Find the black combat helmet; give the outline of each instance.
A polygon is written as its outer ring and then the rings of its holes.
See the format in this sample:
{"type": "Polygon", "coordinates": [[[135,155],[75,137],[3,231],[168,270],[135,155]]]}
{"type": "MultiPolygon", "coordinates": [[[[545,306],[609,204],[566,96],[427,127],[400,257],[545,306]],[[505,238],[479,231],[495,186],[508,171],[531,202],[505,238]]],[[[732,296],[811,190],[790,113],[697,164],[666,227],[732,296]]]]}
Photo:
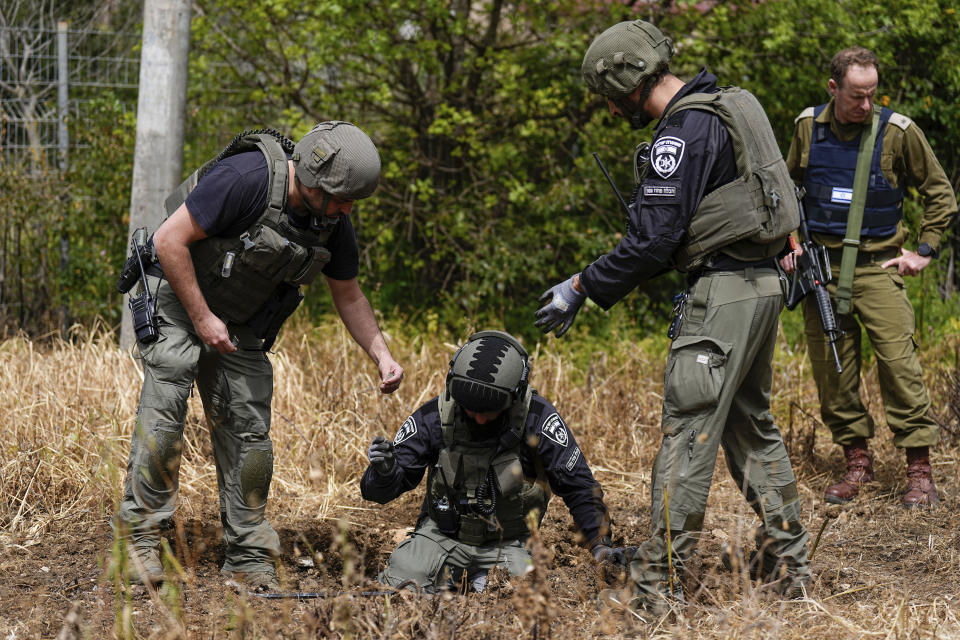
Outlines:
{"type": "Polygon", "coordinates": [[[529,370],[528,355],[516,339],[502,331],[484,331],[472,335],[452,358],[446,382],[447,391],[457,404],[468,410],[479,413],[492,413],[506,410],[523,398],[526,392],[529,370]]]}

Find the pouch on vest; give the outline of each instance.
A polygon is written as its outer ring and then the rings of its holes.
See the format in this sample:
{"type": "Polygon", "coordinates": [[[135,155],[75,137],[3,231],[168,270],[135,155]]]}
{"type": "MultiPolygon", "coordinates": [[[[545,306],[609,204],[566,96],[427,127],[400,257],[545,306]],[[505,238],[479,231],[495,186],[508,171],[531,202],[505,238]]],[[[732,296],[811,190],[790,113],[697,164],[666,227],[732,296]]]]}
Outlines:
{"type": "Polygon", "coordinates": [[[298,287],[285,283],[278,286],[273,292],[271,296],[249,320],[247,324],[252,330],[255,336],[263,340],[262,349],[267,352],[274,344],[280,328],[303,300],[304,296],[298,287]]]}
{"type": "Polygon", "coordinates": [[[211,310],[224,321],[245,324],[269,300],[280,283],[291,283],[308,272],[319,272],[314,263],[318,257],[329,256],[329,252],[313,252],[291,241],[267,225],[259,225],[238,238],[223,238],[213,237],[201,240],[190,247],[199,286],[211,310]],[[232,261],[230,268],[226,268],[225,261],[232,261]]]}

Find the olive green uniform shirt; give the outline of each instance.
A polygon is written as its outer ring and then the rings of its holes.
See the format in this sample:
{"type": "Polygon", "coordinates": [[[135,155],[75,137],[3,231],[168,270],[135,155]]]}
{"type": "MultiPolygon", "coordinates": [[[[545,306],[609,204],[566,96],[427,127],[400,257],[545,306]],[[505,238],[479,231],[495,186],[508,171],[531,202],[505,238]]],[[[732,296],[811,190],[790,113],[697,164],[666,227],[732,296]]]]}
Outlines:
{"type": "MultiPolygon", "coordinates": [[[[905,129],[888,122],[881,151],[881,169],[892,187],[914,186],[918,191],[924,211],[921,222],[917,244],[925,242],[938,251],[942,237],[958,207],[955,193],[945,173],[920,128],[911,121],[905,129]]],[[[791,176],[797,184],[801,184],[808,162],[814,117],[798,117],[795,122],[795,130],[786,161],[791,176]]],[[[862,238],[860,251],[870,253],[886,251],[904,246],[911,234],[902,218],[894,234],[884,238],[862,238]]],[[[832,99],[816,119],[819,123],[828,123],[839,141],[853,140],[869,123],[841,124],[834,116],[834,100],[832,99]]],[[[814,233],[814,240],[831,249],[842,249],[842,236],[814,233]]]]}

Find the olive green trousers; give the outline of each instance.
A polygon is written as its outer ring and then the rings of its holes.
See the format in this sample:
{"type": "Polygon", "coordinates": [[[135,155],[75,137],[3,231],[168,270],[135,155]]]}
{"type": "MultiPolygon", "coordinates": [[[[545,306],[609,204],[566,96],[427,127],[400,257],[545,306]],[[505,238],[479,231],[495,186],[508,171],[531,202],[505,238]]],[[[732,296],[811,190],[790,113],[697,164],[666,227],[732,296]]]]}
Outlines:
{"type": "MultiPolygon", "coordinates": [[[[913,335],[915,330],[915,314],[906,294],[904,280],[894,269],[881,269],[880,256],[872,260],[870,254],[860,256],[862,264],[856,267],[853,281],[852,314],[837,316],[838,327],[846,333],[836,344],[843,371],[838,375],[829,344],[824,334],[816,303],[811,294],[803,302],[806,338],[813,373],[818,389],[822,420],[830,429],[835,443],[846,446],[857,439],[874,437],[875,421],[865,408],[860,395],[862,326],[870,341],[877,360],[877,372],[888,426],[892,432],[895,447],[934,446],[938,440],[938,425],[928,414],[930,398],[924,382],[913,335]]],[[[827,286],[833,300],[836,293],[836,278],[827,286]]],[[[839,272],[839,265],[834,265],[834,271],[839,272]]]]}
{"type": "Polygon", "coordinates": [[[769,410],[773,359],[783,295],[781,279],[775,269],[750,269],[741,271],[708,273],[699,278],[689,291],[680,332],[672,344],[665,371],[661,445],[652,472],[652,536],[640,546],[631,564],[631,575],[641,605],[655,607],[671,597],[669,584],[678,585],[700,536],[718,449],[722,444],[729,472],[763,525],[756,539],[766,567],[780,566],[785,575],[803,581],[810,575],[806,546],[808,535],[801,523],[797,487],[784,443],[769,410]]]}
{"type": "Polygon", "coordinates": [[[504,568],[512,575],[524,575],[532,566],[531,556],[526,547],[526,539],[513,539],[479,545],[466,544],[441,532],[433,520],[426,518],[421,524],[389,557],[387,567],[379,574],[378,579],[381,583],[396,587],[407,581],[414,581],[424,593],[431,593],[448,588],[454,588],[465,577],[467,584],[482,587],[487,572],[496,565],[504,568]]]}
{"type": "MultiPolygon", "coordinates": [[[[225,570],[243,572],[273,572],[273,559],[280,553],[279,538],[264,516],[273,467],[273,447],[269,436],[272,389],[272,368],[265,352],[242,349],[225,355],[203,344],[194,331],[193,324],[166,281],[158,291],[159,338],[154,344],[140,346],[144,374],[121,503],[112,523],[116,535],[127,537],[136,548],[152,548],[159,544],[159,529],[167,525],[173,516],[179,488],[179,472],[187,402],[195,380],[209,425],[217,474],[220,513],[226,545],[225,570]]],[[[259,344],[244,327],[229,327],[243,344],[259,344]]]]}

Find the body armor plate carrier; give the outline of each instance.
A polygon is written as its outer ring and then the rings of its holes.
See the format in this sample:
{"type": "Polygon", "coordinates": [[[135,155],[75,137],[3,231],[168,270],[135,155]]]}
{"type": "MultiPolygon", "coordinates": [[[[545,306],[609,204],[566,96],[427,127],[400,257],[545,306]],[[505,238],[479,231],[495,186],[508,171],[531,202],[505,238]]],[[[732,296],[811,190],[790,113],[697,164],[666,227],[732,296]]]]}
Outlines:
{"type": "Polygon", "coordinates": [[[507,410],[506,424],[495,447],[479,446],[471,441],[460,409],[446,391],[440,396],[439,405],[444,446],[440,452],[436,466],[430,469],[427,495],[428,513],[446,534],[468,544],[476,545],[525,537],[530,534],[526,516],[535,509],[539,523],[543,518],[550,496],[546,478],[538,458],[534,456],[538,477],[534,479],[524,477],[520,457],[520,447],[529,446],[523,439],[533,391],[528,389],[524,397],[507,410]],[[456,528],[444,527],[442,523],[449,522],[449,510],[451,506],[459,515],[456,528]]]}
{"type": "Polygon", "coordinates": [[[675,254],[676,268],[685,271],[696,270],[712,254],[718,251],[735,259],[747,262],[758,261],[776,256],[784,246],[787,236],[799,225],[799,211],[793,184],[766,115],[756,98],[750,93],[737,87],[725,87],[714,93],[691,94],[680,99],[662,116],[655,138],[672,114],[685,109],[697,109],[710,112],[719,117],[729,132],[734,149],[738,178],[716,189],[705,196],[696,210],[687,230],[686,242],[675,254]]]}
{"type": "Polygon", "coordinates": [[[269,171],[268,201],[265,210],[255,222],[238,237],[208,237],[190,246],[199,287],[211,311],[227,323],[250,324],[259,336],[280,328],[273,310],[282,308],[285,315],[278,322],[282,322],[303,298],[298,285],[311,283],[330,259],[330,252],[325,246],[332,230],[332,225],[314,225],[309,230],[292,226],[284,212],[289,186],[288,158],[280,143],[273,135],[256,133],[240,136],[217,158],[205,164],[184,181],[166,200],[165,205],[168,215],[172,215],[206,172],[223,157],[243,152],[258,150],[264,154],[269,171]]]}
{"type": "MultiPolygon", "coordinates": [[[[825,108],[825,104],[817,107],[809,114],[814,118],[807,166],[804,172],[805,204],[808,226],[811,232],[845,236],[849,211],[852,202],[854,178],[862,132],[850,141],[841,141],[833,133],[829,124],[815,121],[825,108]]],[[[871,155],[870,171],[861,227],[861,237],[881,238],[893,235],[902,217],[902,205],[904,190],[900,187],[894,188],[887,180],[882,170],[882,151],[887,125],[896,113],[887,108],[881,108],[876,138],[871,155]]]]}

